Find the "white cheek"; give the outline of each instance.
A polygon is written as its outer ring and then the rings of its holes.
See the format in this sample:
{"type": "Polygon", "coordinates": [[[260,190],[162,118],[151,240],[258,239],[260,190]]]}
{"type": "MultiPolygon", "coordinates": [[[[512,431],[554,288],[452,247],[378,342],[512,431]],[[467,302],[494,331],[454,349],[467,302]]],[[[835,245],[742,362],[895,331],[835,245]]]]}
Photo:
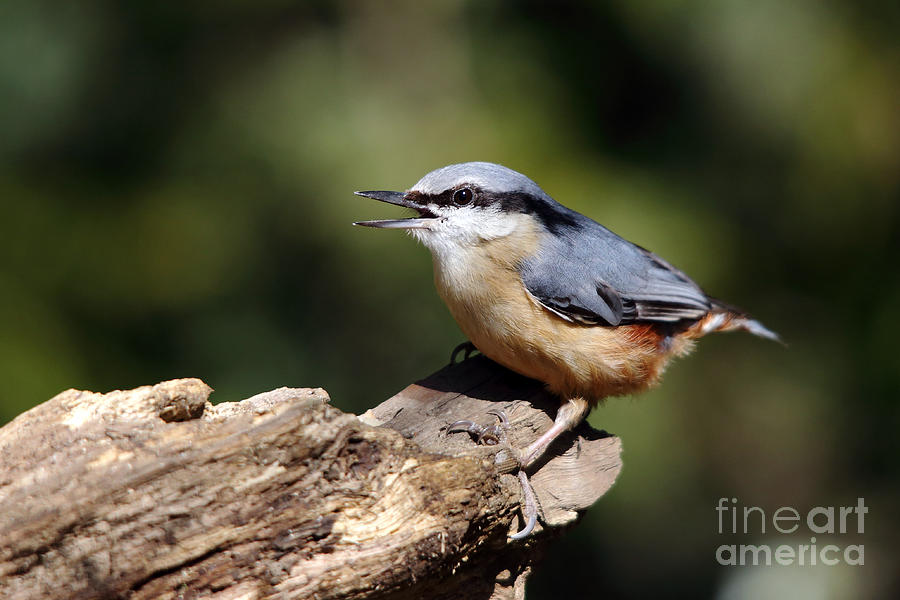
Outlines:
{"type": "Polygon", "coordinates": [[[440,215],[428,229],[418,229],[409,231],[415,238],[429,248],[438,260],[444,263],[458,262],[466,255],[466,251],[477,246],[483,241],[495,239],[512,234],[521,224],[522,215],[513,215],[490,209],[463,207],[465,208],[451,208],[429,207],[435,214],[440,215]]]}
{"type": "Polygon", "coordinates": [[[443,235],[454,238],[459,244],[475,244],[481,241],[494,239],[506,236],[514,231],[518,222],[516,216],[493,209],[464,207],[452,209],[444,209],[444,219],[436,227],[443,235]]]}

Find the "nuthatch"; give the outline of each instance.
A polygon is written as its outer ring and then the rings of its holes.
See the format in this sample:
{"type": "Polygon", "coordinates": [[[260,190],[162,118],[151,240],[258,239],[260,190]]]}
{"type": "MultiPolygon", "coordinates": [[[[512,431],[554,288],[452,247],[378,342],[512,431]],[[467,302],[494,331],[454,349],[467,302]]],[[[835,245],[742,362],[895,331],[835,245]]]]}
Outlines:
{"type": "Polygon", "coordinates": [[[464,334],[483,355],[516,372],[543,382],[563,400],[552,427],[517,456],[523,469],[534,463],[560,434],[575,427],[602,398],[644,391],[657,383],[669,359],[689,353],[696,339],[714,331],[742,330],[777,341],[777,336],[757,321],[709,296],[685,274],[651,252],[625,240],[593,220],[556,202],[528,177],[500,165],[484,162],[454,164],[428,173],[407,192],[365,191],[356,194],[416,210],[417,218],[357,222],[363,226],[407,230],[432,252],[436,287],[464,334]]]}

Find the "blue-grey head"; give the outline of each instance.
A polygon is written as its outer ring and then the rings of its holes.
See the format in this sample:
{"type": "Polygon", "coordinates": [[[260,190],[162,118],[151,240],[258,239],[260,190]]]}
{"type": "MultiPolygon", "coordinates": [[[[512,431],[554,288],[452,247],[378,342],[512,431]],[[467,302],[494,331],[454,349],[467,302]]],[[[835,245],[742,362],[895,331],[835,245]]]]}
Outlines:
{"type": "Polygon", "coordinates": [[[433,251],[453,246],[463,246],[510,235],[523,226],[533,227],[535,220],[548,229],[574,224],[578,215],[555,202],[533,181],[521,173],[497,164],[486,162],[469,162],[446,166],[428,173],[406,192],[388,191],[361,191],[358,195],[413,209],[419,214],[415,217],[404,219],[364,221],[355,224],[369,227],[405,229],[433,251]]]}

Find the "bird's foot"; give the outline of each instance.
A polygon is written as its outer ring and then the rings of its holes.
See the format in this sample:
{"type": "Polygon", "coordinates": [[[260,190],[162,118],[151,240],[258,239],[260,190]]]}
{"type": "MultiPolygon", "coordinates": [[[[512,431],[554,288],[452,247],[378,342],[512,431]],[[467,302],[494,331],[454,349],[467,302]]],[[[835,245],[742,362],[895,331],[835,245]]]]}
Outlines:
{"type": "Polygon", "coordinates": [[[510,423],[505,413],[501,410],[492,410],[488,413],[495,415],[498,419],[498,423],[491,425],[481,425],[470,420],[463,420],[457,421],[449,425],[446,430],[447,434],[465,431],[469,433],[478,444],[493,445],[497,445],[505,441],[506,435],[506,431],[509,427],[510,423]]]}
{"type": "Polygon", "coordinates": [[[457,357],[461,352],[463,355],[463,361],[464,361],[471,357],[473,353],[479,352],[472,342],[466,341],[456,346],[451,353],[450,362],[451,366],[457,364],[457,357]]]}
{"type": "Polygon", "coordinates": [[[508,535],[509,539],[518,540],[523,539],[529,536],[533,531],[536,525],[538,514],[536,498],[535,494],[526,473],[524,469],[519,469],[518,476],[522,489],[524,502],[522,508],[523,517],[525,521],[525,526],[519,531],[513,534],[508,535]]]}
{"type": "Polygon", "coordinates": [[[447,433],[468,432],[478,444],[493,445],[504,444],[519,464],[518,476],[523,494],[523,502],[522,511],[525,524],[521,530],[508,536],[512,540],[520,540],[526,538],[532,533],[537,523],[538,513],[536,497],[524,468],[527,464],[528,454],[509,446],[506,442],[506,432],[510,425],[508,418],[503,410],[490,410],[489,413],[495,415],[498,419],[497,423],[490,425],[481,425],[470,420],[462,420],[454,422],[447,427],[447,433]]]}

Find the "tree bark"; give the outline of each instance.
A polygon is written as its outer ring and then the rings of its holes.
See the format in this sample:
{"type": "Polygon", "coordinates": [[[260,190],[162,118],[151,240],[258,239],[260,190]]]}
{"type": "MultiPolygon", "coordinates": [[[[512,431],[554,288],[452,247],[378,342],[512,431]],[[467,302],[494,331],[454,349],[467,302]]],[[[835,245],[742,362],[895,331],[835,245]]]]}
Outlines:
{"type": "Polygon", "coordinates": [[[521,448],[549,427],[559,402],[534,382],[514,375],[480,356],[445,368],[358,417],[333,408],[322,389],[279,389],[235,403],[209,404],[210,387],[193,378],[105,394],[69,390],[27,412],[0,430],[0,598],[315,598],[319,599],[424,598],[522,598],[526,576],[550,539],[559,534],[611,486],[621,467],[619,439],[583,425],[551,447],[551,457],[529,471],[542,513],[537,532],[521,542],[506,537],[520,525],[521,488],[505,446],[477,446],[466,433],[446,434],[446,425],[461,418],[490,423],[489,409],[503,409],[511,420],[507,443],[521,448]]]}

